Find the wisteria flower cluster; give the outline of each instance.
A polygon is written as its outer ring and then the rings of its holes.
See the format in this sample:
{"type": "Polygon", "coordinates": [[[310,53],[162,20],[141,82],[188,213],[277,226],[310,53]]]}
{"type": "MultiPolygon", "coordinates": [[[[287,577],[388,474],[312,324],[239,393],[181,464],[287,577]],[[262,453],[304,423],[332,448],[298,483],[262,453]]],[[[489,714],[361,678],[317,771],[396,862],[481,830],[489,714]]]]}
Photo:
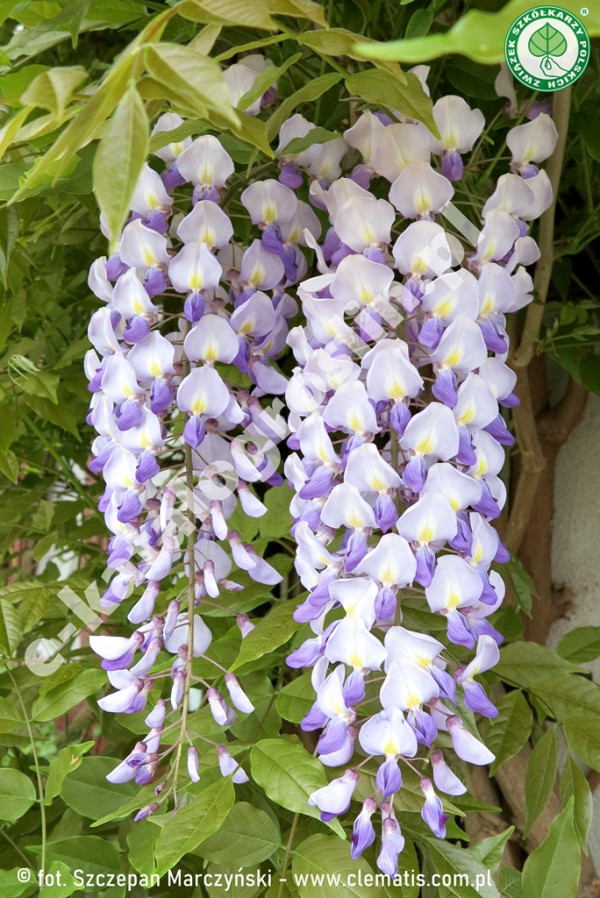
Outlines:
{"type": "MultiPolygon", "coordinates": [[[[205,658],[213,638],[200,606],[220,597],[223,590],[241,591],[242,586],[228,577],[234,565],[259,583],[274,587],[282,576],[227,524],[238,503],[246,516],[259,518],[267,511],[254,485],[280,485],[278,444],[286,434],[285,420],[263,399],[284,393],[287,381],[273,362],[285,346],[289,320],[297,313],[297,303],[287,291],[306,272],[306,262],[298,247],[308,226],[316,239],[321,230],[314,212],[274,178],[249,185],[239,199],[260,234],[246,248],[232,241],[234,227],[219,201],[234,170],[232,159],[214,135],[167,145],[156,154],[165,164],[161,175],[147,164],[136,189],[130,218],[111,256],[98,259],[90,270],[89,287],[104,304],[91,318],[86,366],[92,398],[88,420],[97,431],[90,470],[102,474],[106,488],[99,505],[111,534],[107,569],[114,573],[100,602],[108,613],[137,590],[142,593],[126,615],[135,628],[130,637],[100,635],[89,638],[115,691],[98,701],[106,712],[131,713],[143,711],[153,688],[160,696],[145,720],[150,732],[108,777],[114,783],[134,780],[143,786],[160,778],[167,755],[176,752],[170,789],[162,779],[155,790],[161,801],[176,791],[179,760],[186,740],[189,778],[198,780],[198,751],[190,735],[174,741],[161,753],[162,732],[205,701],[218,725],[228,727],[237,719],[235,710],[250,714],[254,707],[235,676],[213,659],[216,676],[223,680],[231,705],[216,686],[192,675],[193,658],[205,658]],[[229,364],[246,375],[251,388],[234,387],[221,372],[229,364]],[[166,674],[172,682],[169,699],[161,697],[166,674]],[[176,210],[183,203],[188,214],[176,210]]],[[[249,778],[224,745],[215,745],[221,772],[242,783],[249,778]]],[[[183,121],[169,112],[159,119],[154,132],[171,131],[183,121]]],[[[253,627],[245,614],[236,617],[243,638],[253,627]]],[[[137,814],[139,820],[159,808],[154,801],[137,814]]],[[[248,74],[231,66],[234,81],[248,74]]]]}
{"type": "Polygon", "coordinates": [[[365,112],[344,135],[346,143],[360,152],[363,162],[328,186],[315,179],[309,187],[314,204],[327,210],[331,226],[318,253],[320,274],[299,284],[304,321],[287,338],[297,362],[286,392],[292,434],[285,473],[297,492],[291,506],[297,545],[296,570],[309,595],[294,614],[298,621],[309,622],[314,634],[287,658],[292,667],[311,667],[316,700],[301,724],[305,731],[321,731],[316,750],[325,766],[347,765],[358,752],[362,760],[309,797],[326,821],[347,811],[363,766],[376,758],[375,792],[365,798],[352,835],[352,857],[357,858],[377,838],[371,817],[381,809],[380,869],[393,877],[404,841],[393,807],[405,766],[418,773],[423,797],[422,818],[436,836],[445,837],[447,816],[437,791],[455,796],[467,791],[438,746],[438,734],[446,733],[458,758],[481,766],[494,757],[461,717],[459,695],[465,708],[491,718],[498,714],[477,677],[497,664],[502,637],[487,620],[503,601],[505,585],[491,563],[508,561],[508,554],[491,522],[499,516],[507,495],[500,475],[506,447],[514,443],[500,410],[515,405],[515,375],[507,366],[506,315],[531,301],[532,281],[524,266],[538,259],[539,249],[528,233],[528,224],[550,205],[552,193],[548,176],[534,165],[551,154],[557,135],[550,116],[542,115],[508,134],[513,170],[503,175],[481,211],[482,225],[474,251],[463,261],[462,245],[439,221],[463,173],[463,157],[480,137],[485,119],[458,97],[446,96],[433,105],[441,140],[434,139],[423,125],[365,112]],[[403,625],[402,600],[420,598],[429,611],[445,617],[448,644],[403,625]],[[467,665],[455,662],[452,645],[476,650],[467,665]],[[431,763],[433,783],[418,762],[431,763]]]}
{"type": "MultiPolygon", "coordinates": [[[[536,164],[549,156],[558,135],[546,113],[508,133],[512,164],[483,206],[476,245],[465,257],[463,241],[445,223],[463,176],[464,159],[483,134],[484,116],[459,97],[446,96],[433,105],[439,139],[420,123],[367,110],[339,137],[290,154],[290,141],[308,136],[315,125],[296,114],[281,127],[277,166],[267,179],[243,184],[224,145],[210,133],[165,145],[142,173],[119,244],[91,267],[89,284],[103,305],[91,318],[86,366],[92,397],[89,421],[97,431],[90,468],[107,484],[100,505],[110,532],[108,567],[114,573],[101,602],[108,612],[140,591],[127,613],[133,635],[90,637],[114,690],[98,702],[108,712],[143,712],[151,694],[158,696],[146,717],[148,733],[108,777],[113,782],[153,783],[157,797],[136,815],[149,816],[175,791],[183,751],[191,781],[199,779],[198,746],[185,727],[189,715],[204,703],[223,730],[254,707],[235,676],[214,659],[214,681],[194,676],[193,658],[209,658],[212,635],[202,611],[226,591],[237,590],[236,569],[267,586],[276,587],[282,575],[228,524],[237,506],[251,518],[265,514],[262,487],[282,484],[279,448],[290,431],[283,473],[295,491],[292,507],[296,574],[308,594],[294,615],[314,633],[287,658],[290,668],[311,668],[316,701],[301,726],[320,733],[316,752],[326,767],[351,766],[308,799],[326,821],[347,811],[364,766],[376,759],[376,779],[353,826],[352,855],[355,859],[376,840],[372,816],[381,810],[379,868],[393,876],[404,841],[393,807],[406,766],[418,772],[423,795],[422,818],[436,836],[444,837],[446,817],[438,792],[459,796],[466,789],[447,761],[448,744],[461,760],[487,765],[494,756],[471,731],[460,706],[492,718],[497,712],[476,676],[495,666],[502,637],[487,620],[503,601],[503,581],[490,565],[509,558],[491,522],[500,515],[507,494],[499,474],[512,438],[501,411],[515,404],[515,375],[507,366],[506,316],[531,301],[532,280],[526,269],[540,254],[527,228],[552,202],[549,178],[536,164]],[[410,600],[445,618],[447,642],[406,626],[402,602],[410,600]],[[255,235],[247,246],[236,240],[227,204],[234,195],[255,235]],[[297,364],[288,380],[275,363],[288,346],[297,364]],[[270,398],[285,395],[286,418],[269,407],[270,398]],[[469,663],[457,663],[453,645],[474,651],[469,663]],[[179,725],[181,734],[161,750],[164,732],[179,725]],[[308,275],[307,259],[314,254],[318,273],[308,275]],[[240,387],[234,370],[246,376],[250,387],[240,387]],[[321,244],[321,223],[330,224],[321,244]]],[[[225,73],[234,101],[247,91],[266,62],[252,55],[225,73]]],[[[243,783],[249,776],[229,752],[226,735],[215,748],[221,773],[243,783]]],[[[182,120],[170,112],[159,119],[154,134],[178,128],[182,120]]],[[[254,115],[275,98],[272,90],[246,111],[254,115]]],[[[254,627],[245,615],[236,616],[242,638],[254,627]]]]}

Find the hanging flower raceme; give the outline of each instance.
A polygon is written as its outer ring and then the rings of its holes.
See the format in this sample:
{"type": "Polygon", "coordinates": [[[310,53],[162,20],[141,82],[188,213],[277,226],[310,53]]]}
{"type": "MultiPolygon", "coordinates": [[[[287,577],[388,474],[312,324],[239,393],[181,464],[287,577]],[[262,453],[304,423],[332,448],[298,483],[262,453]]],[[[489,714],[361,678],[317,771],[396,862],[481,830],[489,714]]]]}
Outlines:
{"type": "Polygon", "coordinates": [[[491,565],[509,558],[491,522],[500,515],[507,494],[499,473],[512,438],[501,411],[515,404],[515,375],[507,366],[506,316],[531,300],[531,278],[524,268],[540,255],[527,227],[552,202],[548,177],[532,165],[551,154],[556,134],[550,118],[543,115],[508,134],[514,171],[501,176],[493,195],[482,204],[479,242],[466,261],[440,215],[451,200],[459,202],[465,158],[483,133],[484,117],[458,97],[444,97],[433,106],[440,138],[433,138],[424,125],[364,113],[343,137],[365,160],[347,176],[325,179],[301,157],[285,155],[290,138],[308,133],[310,125],[296,116],[283,126],[280,143],[285,158],[280,180],[312,176],[310,195],[315,207],[326,210],[331,226],[322,245],[315,245],[320,274],[298,283],[304,321],[289,332],[288,341],[297,363],[285,393],[292,432],[284,471],[296,494],[292,501],[297,573],[309,595],[295,611],[296,620],[308,623],[313,633],[287,657],[290,667],[311,667],[315,700],[301,727],[319,733],[316,751],[324,765],[346,770],[308,798],[326,820],[347,812],[363,772],[362,808],[354,824],[351,854],[356,858],[377,838],[372,815],[381,811],[380,870],[393,876],[404,841],[393,806],[405,776],[415,777],[423,796],[422,819],[436,836],[444,838],[447,816],[438,792],[459,796],[466,788],[453,771],[454,758],[483,766],[493,759],[461,708],[493,718],[497,713],[479,677],[496,664],[502,638],[488,619],[503,601],[504,584],[491,565]],[[430,612],[434,636],[421,630],[424,610],[430,612]]]}
{"type": "MultiPolygon", "coordinates": [[[[316,216],[289,188],[272,179],[253,184],[240,195],[258,234],[245,248],[234,242],[234,228],[220,201],[235,172],[232,158],[212,134],[168,145],[168,133],[182,121],[171,113],[160,118],[153,133],[165,135],[165,144],[156,154],[165,166],[161,173],[146,164],[134,193],[131,216],[111,257],[98,259],[90,270],[89,286],[103,304],[92,316],[88,335],[93,346],[85,361],[92,397],[88,419],[97,431],[90,468],[106,482],[100,505],[110,532],[108,567],[112,576],[100,604],[122,622],[124,608],[134,629],[131,636],[97,635],[89,638],[113,689],[98,703],[105,712],[146,714],[148,733],[108,777],[113,782],[159,783],[156,801],[138,813],[140,819],[155,811],[171,795],[177,800],[179,759],[185,747],[190,780],[196,782],[203,764],[218,763],[223,775],[241,783],[248,777],[225,746],[206,740],[213,760],[178,722],[205,704],[217,724],[227,730],[239,713],[250,714],[255,708],[239,681],[210,656],[213,635],[204,612],[217,608],[219,616],[237,613],[227,608],[227,598],[243,588],[243,576],[272,587],[282,580],[279,572],[245,543],[229,522],[238,505],[244,515],[257,518],[267,512],[256,486],[280,484],[278,444],[286,434],[285,420],[267,400],[284,392],[287,382],[274,361],[285,347],[289,321],[298,308],[287,290],[307,270],[299,246],[308,227],[316,240],[321,232],[316,216]],[[193,659],[203,659],[214,674],[201,677],[193,674],[193,659]],[[226,366],[234,366],[239,375],[231,382],[226,366]]],[[[229,73],[231,94],[245,93],[251,68],[229,73]]],[[[238,620],[242,639],[252,628],[244,614],[238,620]]]]}

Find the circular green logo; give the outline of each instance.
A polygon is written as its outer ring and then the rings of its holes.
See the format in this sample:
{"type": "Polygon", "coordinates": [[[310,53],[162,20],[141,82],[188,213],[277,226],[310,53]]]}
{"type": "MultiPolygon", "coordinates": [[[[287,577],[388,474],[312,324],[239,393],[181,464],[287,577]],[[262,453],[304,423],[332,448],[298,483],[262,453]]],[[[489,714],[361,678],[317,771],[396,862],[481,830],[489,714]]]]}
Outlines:
{"type": "Polygon", "coordinates": [[[505,42],[505,57],[512,74],[518,81],[534,90],[545,91],[556,91],[571,86],[583,73],[590,59],[590,38],[581,21],[572,12],[556,6],[538,6],[526,11],[517,18],[509,28],[505,42]]]}

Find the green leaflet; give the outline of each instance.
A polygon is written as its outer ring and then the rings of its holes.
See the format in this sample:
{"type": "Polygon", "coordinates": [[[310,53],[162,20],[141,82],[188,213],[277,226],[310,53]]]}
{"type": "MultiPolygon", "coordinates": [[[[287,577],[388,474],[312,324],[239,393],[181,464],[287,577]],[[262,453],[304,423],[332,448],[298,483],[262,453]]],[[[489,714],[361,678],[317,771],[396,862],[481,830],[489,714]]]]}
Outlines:
{"type": "Polygon", "coordinates": [[[552,823],[548,837],[528,858],[523,868],[523,894],[530,898],[573,898],[577,895],[580,869],[580,852],[578,840],[574,830],[573,817],[574,802],[571,797],[565,809],[552,823]]]}

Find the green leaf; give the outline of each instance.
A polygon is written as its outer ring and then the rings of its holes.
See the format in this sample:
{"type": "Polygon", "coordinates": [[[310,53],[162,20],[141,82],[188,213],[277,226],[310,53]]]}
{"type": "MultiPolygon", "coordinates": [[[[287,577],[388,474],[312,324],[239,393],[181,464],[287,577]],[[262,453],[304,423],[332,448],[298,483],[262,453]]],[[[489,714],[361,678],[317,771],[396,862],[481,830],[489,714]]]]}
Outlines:
{"type": "Polygon", "coordinates": [[[52,761],[48,773],[45,789],[45,804],[51,804],[53,798],[60,793],[63,782],[68,775],[72,773],[80,766],[83,755],[93,747],[95,742],[91,740],[78,745],[71,745],[61,750],[57,757],[52,761]]]}
{"type": "MultiPolygon", "coordinates": [[[[263,788],[268,797],[280,805],[295,813],[300,813],[320,820],[320,811],[315,807],[308,804],[308,797],[316,790],[328,784],[323,766],[305,750],[296,737],[289,741],[282,738],[261,740],[251,749],[251,766],[252,776],[256,783],[263,788]]],[[[344,838],[343,831],[338,821],[334,819],[326,824],[344,838]]]]}
{"type": "Polygon", "coordinates": [[[60,682],[35,700],[32,710],[32,717],[38,721],[46,721],[53,720],[70,710],[86,698],[96,693],[106,682],[105,673],[97,668],[80,671],[76,671],[76,675],[65,682],[60,682]]]}
{"type": "Polygon", "coordinates": [[[257,118],[246,115],[241,115],[239,122],[235,125],[231,125],[225,122],[225,126],[239,138],[261,150],[268,158],[274,158],[274,153],[270,146],[267,132],[266,123],[257,118]]]}
{"type": "Polygon", "coordinates": [[[94,192],[101,211],[104,215],[113,241],[117,240],[119,233],[131,206],[131,200],[148,153],[149,125],[143,103],[135,87],[133,81],[118,105],[94,157],[93,170],[94,192]]]}
{"type": "MultiPolygon", "coordinates": [[[[14,208],[6,206],[0,209],[0,276],[5,287],[7,287],[7,278],[10,259],[16,242],[19,231],[19,216],[17,212],[14,208]]],[[[0,439],[0,447],[7,439],[3,435],[0,439]]],[[[2,406],[3,409],[10,409],[9,404],[5,403],[2,406]]],[[[12,325],[12,320],[8,320],[12,325]]]]}
{"type": "Polygon", "coordinates": [[[33,110],[32,106],[27,106],[14,114],[0,130],[0,158],[1,160],[6,151],[14,141],[19,131],[33,110]]]}
{"type": "Polygon", "coordinates": [[[470,853],[479,860],[488,869],[493,873],[496,872],[502,860],[506,843],[514,831],[515,827],[511,826],[503,832],[482,840],[476,844],[469,847],[470,853]]]}
{"type": "MultiPolygon", "coordinates": [[[[6,476],[12,483],[16,484],[19,478],[20,464],[19,460],[15,454],[10,450],[5,453],[0,453],[0,472],[6,476]]],[[[2,622],[0,618],[0,655],[3,651],[3,644],[2,640],[3,636],[2,622]]]]}
{"type": "Polygon", "coordinates": [[[283,719],[299,724],[314,702],[315,695],[309,673],[305,673],[290,682],[277,692],[276,703],[277,711],[283,719]]]}
{"type": "Polygon", "coordinates": [[[336,73],[328,73],[314,79],[283,101],[271,116],[266,123],[267,136],[269,140],[273,140],[278,134],[280,129],[283,124],[299,106],[313,101],[321,96],[342,80],[343,75],[336,73]]]}
{"type": "Polygon", "coordinates": [[[70,868],[61,861],[53,861],[49,869],[45,878],[48,884],[44,884],[39,893],[39,898],[67,898],[77,889],[77,885],[70,868]]]}
{"type": "Polygon", "coordinates": [[[211,109],[219,113],[229,123],[237,126],[241,120],[231,105],[229,91],[219,66],[215,61],[192,48],[173,43],[161,43],[145,47],[145,61],[148,72],[156,81],[166,86],[169,96],[172,100],[181,102],[193,113],[205,118],[207,109],[211,109]]]}
{"type": "MultiPolygon", "coordinates": [[[[47,861],[61,863],[71,870],[80,870],[84,873],[95,877],[102,873],[105,877],[109,873],[117,874],[120,870],[120,864],[118,846],[115,842],[95,836],[75,836],[48,842],[46,854],[47,861]]],[[[102,892],[104,898],[123,893],[119,890],[110,888],[102,892]]],[[[39,849],[36,845],[35,851],[39,853],[39,849]]]]}
{"type": "MultiPolygon", "coordinates": [[[[414,64],[455,53],[461,54],[481,63],[489,65],[503,61],[505,39],[509,28],[517,17],[531,8],[531,0],[512,0],[496,12],[471,10],[465,14],[446,32],[408,40],[401,40],[372,44],[362,41],[356,45],[355,50],[363,58],[371,60],[392,60],[414,64]]],[[[588,4],[589,13],[583,21],[590,37],[600,36],[600,5],[588,4]]],[[[564,0],[560,6],[579,17],[581,8],[580,0],[564,0]]]]}
{"type": "Polygon", "coordinates": [[[22,634],[22,625],[18,611],[15,607],[6,600],[0,599],[0,655],[11,657],[19,644],[22,634]]]}
{"type": "Polygon", "coordinates": [[[316,894],[321,898],[384,898],[385,894],[381,886],[373,884],[375,880],[374,872],[363,857],[355,861],[351,858],[347,843],[334,836],[315,834],[304,840],[295,848],[292,867],[295,885],[301,898],[315,898],[316,894]],[[327,878],[338,875],[340,883],[346,883],[351,872],[355,877],[353,885],[332,884],[327,878]],[[371,884],[365,886],[364,881],[370,873],[372,877],[371,884]],[[315,881],[320,883],[315,887],[315,881]]]}
{"type": "Polygon", "coordinates": [[[527,811],[527,818],[523,836],[527,838],[533,825],[544,808],[554,788],[557,771],[557,747],[556,732],[553,728],[544,733],[533,749],[528,763],[525,784],[525,796],[527,811]]]}
{"type": "Polygon", "coordinates": [[[142,874],[149,875],[153,874],[155,869],[154,851],[155,843],[160,831],[149,819],[136,822],[127,836],[128,860],[134,870],[142,874]]]}
{"type": "Polygon", "coordinates": [[[252,0],[252,4],[244,0],[184,0],[186,1],[177,5],[177,13],[183,17],[197,22],[208,23],[214,22],[267,30],[277,30],[278,26],[276,21],[270,16],[268,4],[262,0],[252,0]]]}
{"type": "Polygon", "coordinates": [[[569,800],[573,795],[574,803],[574,826],[582,849],[588,854],[587,841],[593,818],[593,798],[587,778],[574,759],[568,754],[560,778],[560,796],[563,806],[567,806],[569,800]]]}
{"type": "Polygon", "coordinates": [[[2,870],[2,881],[0,881],[0,898],[19,898],[26,890],[30,890],[33,882],[33,873],[31,882],[20,882],[19,875],[22,868],[13,868],[12,870],[2,870]]]}
{"type": "Polygon", "coordinates": [[[510,579],[518,604],[525,614],[531,617],[532,603],[533,597],[537,597],[535,586],[531,577],[525,569],[519,559],[512,557],[508,563],[507,567],[510,579]]]}
{"type": "Polygon", "coordinates": [[[564,659],[578,663],[583,663],[595,660],[600,656],[600,627],[589,626],[574,629],[567,633],[561,640],[556,650],[559,655],[564,659]]]}
{"type": "Polygon", "coordinates": [[[407,39],[417,38],[427,34],[433,22],[433,12],[429,9],[419,9],[413,13],[407,25],[405,37],[407,39]]]}
{"type": "Polygon", "coordinates": [[[97,819],[118,810],[127,796],[136,794],[138,790],[133,783],[119,784],[109,783],[105,776],[119,764],[119,759],[107,757],[93,756],[82,760],[75,770],[63,783],[60,792],[61,797],[65,803],[83,817],[97,819]]]}
{"type": "Polygon", "coordinates": [[[449,873],[454,884],[447,886],[444,895],[456,896],[456,898],[474,898],[478,896],[485,898],[500,898],[500,894],[494,882],[490,880],[488,869],[469,850],[460,848],[444,841],[427,838],[427,843],[435,871],[441,874],[449,873]],[[477,889],[470,885],[460,884],[465,881],[477,885],[477,889]],[[463,880],[459,879],[462,874],[463,880]]]}
{"type": "Polygon", "coordinates": [[[159,877],[175,866],[185,854],[194,850],[206,839],[220,828],[232,807],[235,797],[235,791],[230,777],[225,777],[208,786],[187,804],[179,809],[163,826],[157,840],[155,849],[157,872],[159,877]]]}
{"type": "Polygon", "coordinates": [[[564,723],[565,736],[572,750],[583,762],[596,771],[600,771],[600,725],[597,718],[595,719],[588,716],[575,716],[566,719],[564,723]]]}
{"type": "Polygon", "coordinates": [[[501,698],[497,705],[499,714],[496,718],[486,720],[483,725],[484,742],[495,755],[495,760],[490,769],[492,776],[500,765],[517,754],[529,738],[533,721],[533,713],[528,703],[520,691],[515,690],[507,693],[501,698]]]}
{"type": "Polygon", "coordinates": [[[512,867],[504,867],[499,872],[498,880],[502,895],[506,898],[523,898],[523,893],[522,876],[520,871],[512,867]]]}
{"type": "Polygon", "coordinates": [[[15,728],[21,721],[21,717],[17,708],[5,698],[0,698],[0,734],[9,732],[15,728]]]}
{"type": "Polygon", "coordinates": [[[511,644],[501,649],[499,662],[495,669],[495,673],[503,679],[516,686],[528,688],[540,681],[553,679],[562,683],[573,673],[586,672],[585,668],[571,663],[561,658],[551,649],[533,642],[525,641],[511,644]]]}
{"type": "Polygon", "coordinates": [[[320,25],[324,28],[328,27],[324,14],[323,6],[311,0],[267,0],[267,5],[271,14],[306,19],[312,22],[320,25]]]}
{"type": "Polygon", "coordinates": [[[552,715],[558,722],[563,723],[568,717],[589,715],[598,718],[600,714],[600,686],[583,677],[577,676],[562,676],[558,671],[555,676],[545,680],[535,681],[531,688],[532,693],[548,707],[552,715]]]}
{"type": "Polygon", "coordinates": [[[56,67],[40,73],[31,83],[21,98],[24,104],[48,109],[59,120],[63,115],[66,104],[76,89],[87,77],[87,72],[83,67],[77,66],[70,67],[56,67]]]}
{"type": "Polygon", "coordinates": [[[529,39],[528,48],[534,57],[552,56],[563,56],[567,49],[567,41],[563,34],[547,22],[534,32],[529,39]]]}
{"type": "Polygon", "coordinates": [[[548,837],[544,841],[526,860],[523,870],[523,894],[529,898],[576,898],[578,888],[580,869],[580,850],[573,823],[573,813],[574,801],[570,799],[565,809],[552,823],[548,837]]]}
{"type": "Polygon", "coordinates": [[[245,802],[238,802],[233,807],[219,830],[205,840],[196,852],[203,858],[223,866],[248,867],[257,865],[266,860],[279,848],[281,840],[279,828],[273,818],[263,811],[245,802]]]}
{"type": "MultiPolygon", "coordinates": [[[[340,136],[338,132],[332,132],[319,126],[317,126],[304,136],[293,138],[281,151],[281,155],[297,155],[313,145],[326,143],[340,136]]],[[[285,519],[286,523],[283,530],[279,530],[278,535],[281,536],[289,532],[290,525],[287,519],[291,520],[288,510],[288,514],[285,519]]],[[[280,489],[287,490],[287,486],[274,489],[275,492],[280,489]]],[[[265,521],[265,527],[271,528],[265,521]]],[[[265,519],[269,516],[265,514],[265,519]]]]}
{"type": "Polygon", "coordinates": [[[427,96],[419,79],[413,74],[406,75],[406,84],[402,84],[400,80],[390,72],[379,69],[370,69],[347,77],[345,82],[348,90],[351,95],[359,96],[371,104],[397,111],[403,115],[423,122],[434,135],[438,135],[437,127],[433,118],[431,99],[427,96]]]}
{"type": "Polygon", "coordinates": [[[265,617],[258,621],[254,629],[243,639],[238,657],[231,666],[229,670],[234,671],[246,663],[262,657],[287,642],[302,625],[293,619],[293,614],[297,605],[296,602],[287,601],[274,606],[265,617]]]}
{"type": "Polygon", "coordinates": [[[32,781],[25,774],[11,768],[0,768],[0,820],[12,822],[16,821],[26,813],[36,800],[36,792],[32,781]]]}
{"type": "MultiPolygon", "coordinates": [[[[319,55],[336,58],[341,56],[345,56],[354,59],[362,60],[361,55],[357,53],[356,42],[361,41],[370,43],[370,39],[343,28],[329,28],[323,29],[308,30],[296,35],[298,42],[313,49],[319,55]]],[[[374,65],[388,71],[402,84],[406,83],[406,75],[396,63],[387,61],[376,61],[374,65]]],[[[373,41],[373,46],[377,43],[373,41]]]]}
{"type": "Polygon", "coordinates": [[[105,80],[86,104],[84,108],[62,132],[49,150],[39,157],[23,178],[19,188],[13,196],[13,201],[21,198],[49,178],[56,182],[69,168],[78,150],[86,145],[97,136],[98,129],[113,111],[126,90],[135,58],[133,51],[110,70],[105,80]]]}

